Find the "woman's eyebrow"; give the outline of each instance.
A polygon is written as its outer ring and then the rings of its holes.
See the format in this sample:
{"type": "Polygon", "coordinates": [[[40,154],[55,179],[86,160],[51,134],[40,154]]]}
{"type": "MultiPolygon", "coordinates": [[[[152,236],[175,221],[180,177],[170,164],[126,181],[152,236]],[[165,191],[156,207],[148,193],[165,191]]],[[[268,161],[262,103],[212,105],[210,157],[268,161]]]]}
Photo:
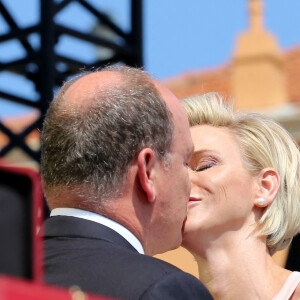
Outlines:
{"type": "Polygon", "coordinates": [[[210,155],[219,156],[219,153],[213,150],[205,149],[200,149],[202,150],[198,150],[194,151],[193,156],[192,154],[191,160],[194,160],[203,156],[204,155],[210,155]]]}

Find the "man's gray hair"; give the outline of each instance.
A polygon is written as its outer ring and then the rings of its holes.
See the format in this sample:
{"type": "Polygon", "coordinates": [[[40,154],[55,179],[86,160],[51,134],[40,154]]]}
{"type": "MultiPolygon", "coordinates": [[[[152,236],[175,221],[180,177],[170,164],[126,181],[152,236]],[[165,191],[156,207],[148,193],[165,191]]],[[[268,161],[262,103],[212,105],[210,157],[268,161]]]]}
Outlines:
{"type": "Polygon", "coordinates": [[[50,105],[45,118],[42,135],[42,152],[41,169],[46,195],[57,192],[62,188],[66,188],[73,192],[86,201],[92,201],[100,199],[104,201],[120,195],[128,169],[134,159],[143,148],[150,147],[163,163],[170,152],[174,134],[174,127],[172,115],[147,73],[141,70],[124,66],[110,66],[101,70],[119,72],[124,80],[117,85],[108,85],[93,94],[86,93],[87,104],[83,105],[64,100],[65,93],[72,84],[78,79],[74,79],[66,83],[57,94],[50,105]]]}

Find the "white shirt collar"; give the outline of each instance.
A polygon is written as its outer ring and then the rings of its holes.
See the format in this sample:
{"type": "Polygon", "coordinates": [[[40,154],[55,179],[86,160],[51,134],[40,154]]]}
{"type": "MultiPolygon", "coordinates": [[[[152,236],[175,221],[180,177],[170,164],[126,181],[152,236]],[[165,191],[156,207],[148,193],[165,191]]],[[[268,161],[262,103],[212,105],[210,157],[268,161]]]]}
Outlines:
{"type": "Polygon", "coordinates": [[[50,217],[57,216],[69,216],[76,217],[96,222],[106,226],[110,228],[118,233],[128,241],[140,254],[144,254],[144,250],[142,245],[135,235],[122,225],[108,218],[98,214],[92,212],[79,209],[71,208],[56,208],[51,211],[50,217]]]}

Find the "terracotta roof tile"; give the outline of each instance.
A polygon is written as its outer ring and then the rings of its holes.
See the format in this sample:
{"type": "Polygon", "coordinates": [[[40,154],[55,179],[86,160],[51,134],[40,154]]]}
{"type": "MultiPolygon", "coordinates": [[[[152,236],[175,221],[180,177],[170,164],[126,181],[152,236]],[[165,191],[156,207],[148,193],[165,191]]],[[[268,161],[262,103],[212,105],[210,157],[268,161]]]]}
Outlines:
{"type": "MultiPolygon", "coordinates": [[[[195,71],[183,74],[164,81],[164,82],[176,96],[180,99],[196,94],[201,94],[213,91],[218,92],[226,99],[232,98],[230,77],[231,65],[227,63],[227,65],[212,69],[195,71]]],[[[300,102],[300,44],[286,51],[284,55],[286,59],[287,80],[289,100],[291,102],[300,102]]]]}

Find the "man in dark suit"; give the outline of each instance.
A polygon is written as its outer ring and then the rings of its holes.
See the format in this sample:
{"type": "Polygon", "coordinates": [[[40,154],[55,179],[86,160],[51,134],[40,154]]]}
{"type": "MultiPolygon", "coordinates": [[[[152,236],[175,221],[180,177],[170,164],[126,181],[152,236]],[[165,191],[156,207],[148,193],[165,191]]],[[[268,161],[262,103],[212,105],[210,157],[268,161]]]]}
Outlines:
{"type": "Polygon", "coordinates": [[[193,147],[186,115],[177,98],[167,89],[140,70],[124,67],[111,67],[76,78],[66,83],[60,90],[51,104],[46,116],[42,136],[42,161],[41,168],[45,192],[52,215],[45,223],[45,282],[66,287],[78,286],[85,291],[122,299],[212,299],[206,288],[197,279],[169,264],[150,256],[179,247],[181,242],[183,225],[186,217],[186,207],[190,191],[187,164],[193,151],[193,147]]]}

